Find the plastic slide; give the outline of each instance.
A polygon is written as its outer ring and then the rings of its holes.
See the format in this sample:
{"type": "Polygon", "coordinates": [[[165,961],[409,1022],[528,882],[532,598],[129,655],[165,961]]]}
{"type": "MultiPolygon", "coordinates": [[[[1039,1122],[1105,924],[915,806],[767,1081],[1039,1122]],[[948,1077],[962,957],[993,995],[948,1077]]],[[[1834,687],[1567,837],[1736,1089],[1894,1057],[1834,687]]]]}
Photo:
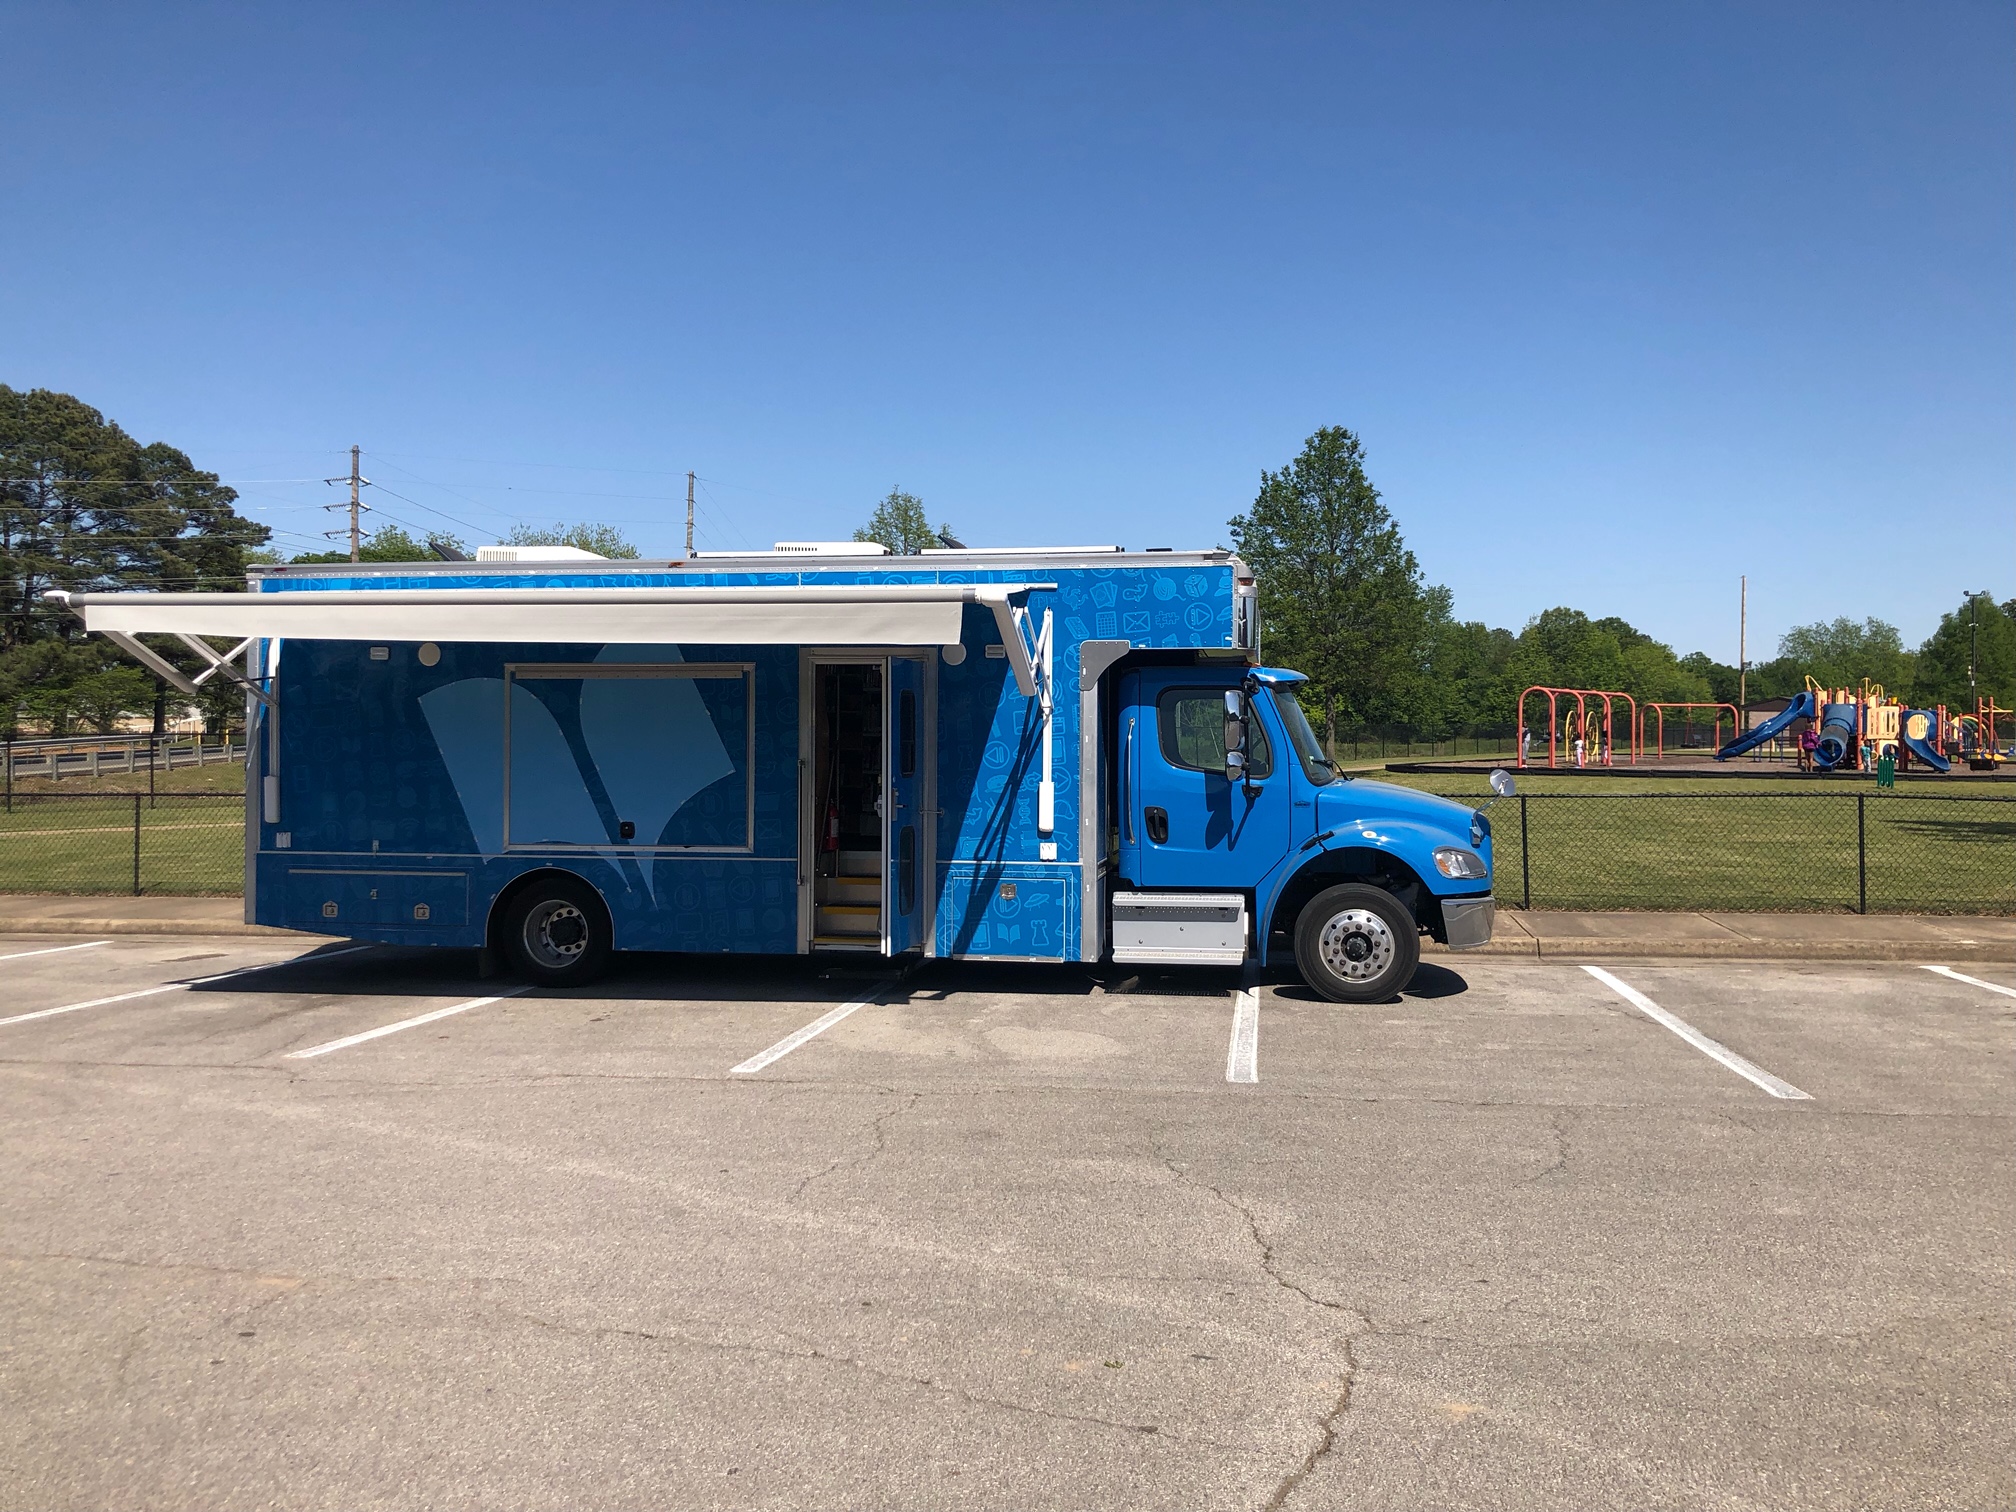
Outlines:
{"type": "Polygon", "coordinates": [[[1775,738],[1801,718],[1811,719],[1816,714],[1812,693],[1808,690],[1794,697],[1785,710],[1765,723],[1743,734],[1716,752],[1715,760],[1725,760],[1742,755],[1775,738]]]}
{"type": "Polygon", "coordinates": [[[1936,714],[1930,711],[1907,710],[1900,721],[1900,738],[1914,758],[1937,772],[1944,773],[1950,771],[1950,763],[1932,742],[1931,737],[1936,725],[1936,714]]]}
{"type": "Polygon", "coordinates": [[[1821,706],[1817,742],[1814,752],[1814,766],[1820,770],[1830,770],[1844,763],[1853,765],[1858,743],[1859,705],[1852,703],[1838,703],[1821,706]]]}

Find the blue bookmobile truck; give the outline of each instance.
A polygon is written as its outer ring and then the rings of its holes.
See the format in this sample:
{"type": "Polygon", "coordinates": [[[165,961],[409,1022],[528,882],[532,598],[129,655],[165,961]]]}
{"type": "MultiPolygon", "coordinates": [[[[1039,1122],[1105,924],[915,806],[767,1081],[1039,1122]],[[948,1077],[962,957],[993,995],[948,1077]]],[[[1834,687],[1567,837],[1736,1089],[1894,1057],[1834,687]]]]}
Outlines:
{"type": "Polygon", "coordinates": [[[648,563],[607,561],[563,548],[483,548],[473,562],[255,568],[247,594],[69,594],[72,611],[174,684],[194,683],[136,637],[175,635],[248,691],[247,920],[393,944],[491,948],[531,982],[562,986],[592,979],[614,951],[907,954],[980,960],[1234,965],[1292,958],[1312,988],[1336,1001],[1379,1001],[1409,982],[1424,934],[1458,948],[1484,944],[1493,929],[1490,822],[1468,806],[1334,771],[1294,696],[1301,674],[1263,665],[1253,575],[1228,551],[943,550],[895,558],[872,546],[782,543],[775,552],[648,563]],[[203,637],[238,640],[227,655],[203,637]]]}

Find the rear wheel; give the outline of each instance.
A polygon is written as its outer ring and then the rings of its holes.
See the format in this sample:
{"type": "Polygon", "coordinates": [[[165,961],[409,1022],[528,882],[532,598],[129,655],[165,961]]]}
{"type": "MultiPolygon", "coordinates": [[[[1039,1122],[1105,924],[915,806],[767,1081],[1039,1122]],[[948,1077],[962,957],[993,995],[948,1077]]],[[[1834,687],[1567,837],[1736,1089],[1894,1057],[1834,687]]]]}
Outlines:
{"type": "Polygon", "coordinates": [[[511,901],[502,924],[503,945],[519,977],[540,986],[565,987],[589,982],[605,970],[612,947],[610,924],[600,897],[585,883],[570,877],[554,877],[532,881],[511,901]]]}
{"type": "Polygon", "coordinates": [[[1301,974],[1310,987],[1332,1001],[1351,1003],[1381,1002],[1390,999],[1411,981],[1419,962],[1419,934],[1412,915],[1390,892],[1368,884],[1345,884],[1326,889],[1309,902],[1298,917],[1295,932],[1296,955],[1301,974]]]}

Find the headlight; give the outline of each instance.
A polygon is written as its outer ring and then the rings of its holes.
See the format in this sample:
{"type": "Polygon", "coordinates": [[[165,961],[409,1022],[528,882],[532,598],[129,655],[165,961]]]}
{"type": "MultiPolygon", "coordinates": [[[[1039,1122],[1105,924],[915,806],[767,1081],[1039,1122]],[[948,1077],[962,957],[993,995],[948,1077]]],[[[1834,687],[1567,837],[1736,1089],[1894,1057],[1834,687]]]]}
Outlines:
{"type": "Polygon", "coordinates": [[[1437,869],[1446,877],[1453,879],[1488,879],[1488,869],[1482,859],[1472,851],[1451,847],[1435,849],[1434,858],[1437,869]]]}

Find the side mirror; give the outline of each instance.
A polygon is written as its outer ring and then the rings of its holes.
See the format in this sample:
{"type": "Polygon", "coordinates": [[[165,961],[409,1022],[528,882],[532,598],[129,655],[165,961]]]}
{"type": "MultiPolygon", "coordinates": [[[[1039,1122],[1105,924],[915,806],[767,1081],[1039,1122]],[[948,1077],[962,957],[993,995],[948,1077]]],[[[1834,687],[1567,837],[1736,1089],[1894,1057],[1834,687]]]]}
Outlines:
{"type": "Polygon", "coordinates": [[[1225,754],[1225,773],[1228,781],[1239,780],[1245,775],[1247,738],[1246,711],[1242,694],[1235,690],[1227,690],[1224,695],[1223,745],[1225,754]]]}
{"type": "Polygon", "coordinates": [[[1502,768],[1492,770],[1489,776],[1489,785],[1494,795],[1501,798],[1513,796],[1516,790],[1514,779],[1508,771],[1502,768]]]}

